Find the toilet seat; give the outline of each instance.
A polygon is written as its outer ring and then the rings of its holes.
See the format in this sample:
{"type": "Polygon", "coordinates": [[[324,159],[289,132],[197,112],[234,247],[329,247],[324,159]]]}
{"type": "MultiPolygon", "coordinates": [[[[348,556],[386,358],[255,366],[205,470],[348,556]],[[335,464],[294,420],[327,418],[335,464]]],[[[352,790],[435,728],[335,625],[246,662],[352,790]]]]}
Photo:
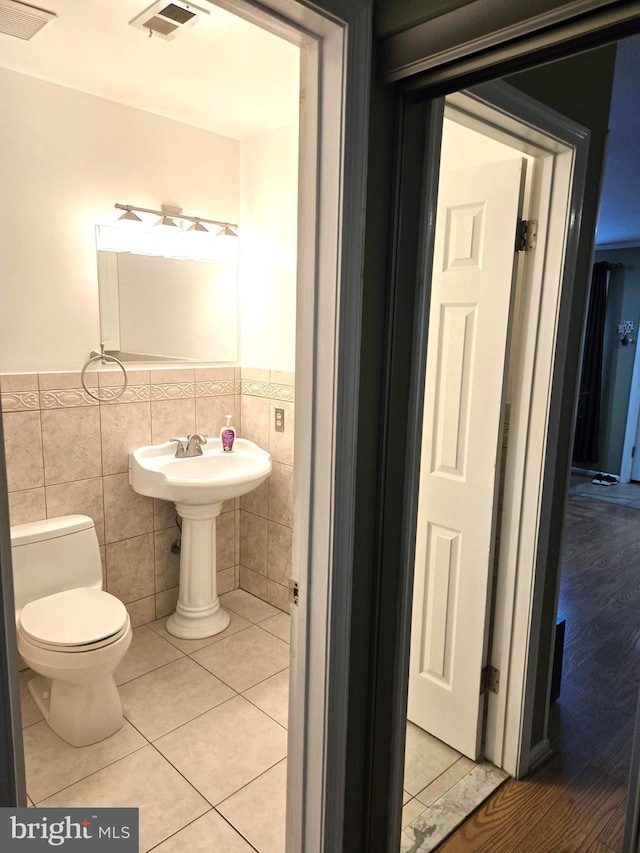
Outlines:
{"type": "Polygon", "coordinates": [[[128,613],[123,603],[112,595],[96,588],[76,588],[51,595],[28,603],[22,610],[19,621],[21,632],[25,640],[40,648],[60,652],[85,652],[103,647],[115,642],[127,631],[129,624],[128,613]]]}

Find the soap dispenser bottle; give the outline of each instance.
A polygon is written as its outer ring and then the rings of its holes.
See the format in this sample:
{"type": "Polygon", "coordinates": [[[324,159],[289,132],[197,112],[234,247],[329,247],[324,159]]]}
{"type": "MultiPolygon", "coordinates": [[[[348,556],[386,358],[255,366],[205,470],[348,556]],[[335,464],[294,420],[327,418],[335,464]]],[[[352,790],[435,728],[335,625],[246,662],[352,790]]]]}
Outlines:
{"type": "Polygon", "coordinates": [[[231,425],[232,416],[228,414],[225,416],[226,424],[221,428],[220,435],[222,450],[224,452],[232,452],[237,430],[231,425]]]}

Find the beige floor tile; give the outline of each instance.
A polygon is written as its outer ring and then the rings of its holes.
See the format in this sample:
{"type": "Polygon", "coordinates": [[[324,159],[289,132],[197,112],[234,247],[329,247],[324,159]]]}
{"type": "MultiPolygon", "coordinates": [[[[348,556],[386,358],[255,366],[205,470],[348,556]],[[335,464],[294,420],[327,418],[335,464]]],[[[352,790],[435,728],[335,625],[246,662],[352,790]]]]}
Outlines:
{"type": "Polygon", "coordinates": [[[185,639],[176,637],[170,634],[166,629],[166,622],[169,617],[164,617],[153,622],[146,626],[157,632],[162,638],[166,640],[186,654],[191,653],[228,637],[250,626],[252,624],[232,611],[229,611],[231,621],[225,630],[214,636],[196,639],[185,639]]]}
{"type": "Polygon", "coordinates": [[[238,696],[209,711],[155,742],[155,747],[215,806],[286,756],[287,735],[284,729],[246,700],[238,696]]]}
{"type": "Polygon", "coordinates": [[[286,613],[281,612],[276,615],[270,617],[259,623],[261,628],[270,632],[285,642],[290,643],[291,617],[286,613]]]}
{"type": "Polygon", "coordinates": [[[460,753],[435,738],[412,723],[408,722],[407,727],[404,786],[407,791],[414,796],[437,778],[460,758],[460,753]]]}
{"type": "Polygon", "coordinates": [[[27,791],[31,799],[36,803],[144,746],[147,741],[126,721],[121,729],[110,737],[95,744],[80,748],[73,747],[56,735],[44,720],[26,728],[23,733],[27,784],[27,791]]]}
{"type": "Polygon", "coordinates": [[[154,853],[253,853],[253,849],[218,813],[213,809],[162,843],[154,849],[154,853]]]}
{"type": "Polygon", "coordinates": [[[48,807],[139,807],[140,833],[140,851],[148,851],[209,810],[209,805],[177,771],[150,745],[114,763],[46,800],[41,805],[48,807]]]}
{"type": "Polygon", "coordinates": [[[288,724],[289,678],[289,668],[258,684],[243,693],[243,696],[279,723],[286,728],[288,724]]]}
{"type": "Polygon", "coordinates": [[[148,739],[154,740],[236,695],[233,690],[188,658],[181,658],[123,685],[120,689],[125,717],[148,739]]]}
{"type": "Polygon", "coordinates": [[[285,853],[286,813],[286,759],[266,772],[217,807],[220,812],[260,853],[285,853]]]}
{"type": "Polygon", "coordinates": [[[403,807],[402,812],[402,829],[403,829],[413,822],[427,807],[418,800],[414,798],[409,800],[403,807]]]}
{"type": "Polygon", "coordinates": [[[114,674],[116,684],[120,685],[147,673],[183,656],[179,650],[146,626],[141,626],[133,631],[132,641],[123,661],[117,668],[114,674]]]}
{"type": "Polygon", "coordinates": [[[243,590],[237,589],[225,594],[220,597],[221,604],[226,609],[231,610],[253,623],[258,623],[264,621],[270,617],[278,615],[281,611],[247,592],[243,590]]]}
{"type": "Polygon", "coordinates": [[[257,626],[252,626],[224,640],[193,653],[192,658],[238,692],[242,692],[288,667],[290,655],[289,646],[277,638],[257,626]]]}
{"type": "Polygon", "coordinates": [[[439,776],[430,784],[416,795],[416,798],[426,806],[429,806],[436,802],[441,796],[449,790],[476,766],[475,762],[463,755],[450,767],[439,776]]]}

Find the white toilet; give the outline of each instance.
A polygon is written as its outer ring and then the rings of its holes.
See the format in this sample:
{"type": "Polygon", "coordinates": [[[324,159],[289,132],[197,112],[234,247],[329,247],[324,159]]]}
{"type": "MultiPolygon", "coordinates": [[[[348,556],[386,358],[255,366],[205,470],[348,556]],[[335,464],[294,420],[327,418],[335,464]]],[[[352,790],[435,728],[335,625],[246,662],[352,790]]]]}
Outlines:
{"type": "Polygon", "coordinates": [[[11,527],[12,554],[18,649],[24,661],[39,675],[29,682],[30,691],[49,726],[63,739],[74,746],[84,746],[101,740],[116,732],[123,724],[121,700],[112,674],[124,656],[131,641],[131,626],[126,607],[116,597],[102,590],[102,568],[98,542],[92,518],[80,515],[71,515],[11,527]]]}

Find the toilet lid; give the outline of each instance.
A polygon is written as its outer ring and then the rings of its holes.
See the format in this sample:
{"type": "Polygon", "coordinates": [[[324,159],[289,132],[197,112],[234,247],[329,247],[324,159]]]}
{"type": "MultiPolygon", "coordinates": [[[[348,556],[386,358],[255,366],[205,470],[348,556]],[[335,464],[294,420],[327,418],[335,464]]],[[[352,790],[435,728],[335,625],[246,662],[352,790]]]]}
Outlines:
{"type": "Polygon", "coordinates": [[[89,588],[78,588],[57,593],[31,602],[23,608],[20,618],[21,627],[25,636],[37,643],[63,647],[84,646],[106,639],[121,632],[126,625],[128,616],[125,605],[114,596],[101,590],[89,588]]]}

